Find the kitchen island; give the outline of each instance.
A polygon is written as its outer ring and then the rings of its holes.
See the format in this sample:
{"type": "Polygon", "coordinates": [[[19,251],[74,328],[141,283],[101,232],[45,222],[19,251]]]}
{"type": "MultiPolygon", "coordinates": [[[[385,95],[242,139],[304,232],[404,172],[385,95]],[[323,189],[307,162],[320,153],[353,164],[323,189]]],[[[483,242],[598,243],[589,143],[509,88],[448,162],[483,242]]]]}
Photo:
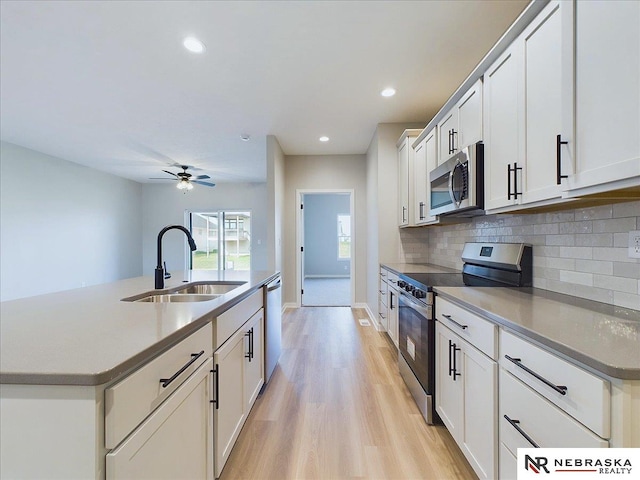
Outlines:
{"type": "MultiPolygon", "coordinates": [[[[224,341],[237,337],[244,339],[239,346],[242,359],[245,334],[238,329],[251,315],[251,352],[262,352],[263,286],[278,276],[279,272],[255,271],[251,272],[190,272],[167,280],[164,292],[199,282],[245,282],[229,292],[207,301],[171,303],[132,302],[122,300],[153,292],[153,277],[139,277],[106,284],[0,303],[0,424],[0,478],[114,478],[105,466],[105,458],[121,439],[122,419],[114,414],[136,409],[127,402],[144,397],[136,395],[117,406],[120,385],[152,364],[162,363],[183,345],[204,352],[200,361],[211,363],[212,351],[224,349],[224,341]],[[224,328],[230,327],[229,337],[216,338],[219,319],[224,319],[224,328]],[[114,435],[110,434],[110,415],[115,416],[112,422],[114,435]],[[254,348],[253,331],[257,334],[254,348]]],[[[171,367],[167,377],[176,371],[176,382],[168,388],[154,380],[157,397],[143,400],[142,408],[152,412],[166,404],[186,377],[191,378],[206,365],[196,363],[183,370],[171,367]]],[[[203,374],[202,392],[208,397],[201,402],[210,405],[209,397],[214,394],[212,374],[203,374]]],[[[247,415],[245,404],[241,418],[230,435],[235,436],[247,415]]],[[[213,476],[213,460],[207,459],[208,478],[213,476]]],[[[173,365],[183,365],[184,359],[171,360],[173,365]]],[[[262,360],[257,358],[252,365],[263,365],[262,360]]],[[[255,400],[254,384],[250,406],[255,400]]],[[[261,376],[256,385],[263,385],[261,376]]],[[[211,447],[211,438],[206,446],[211,447]]]]}

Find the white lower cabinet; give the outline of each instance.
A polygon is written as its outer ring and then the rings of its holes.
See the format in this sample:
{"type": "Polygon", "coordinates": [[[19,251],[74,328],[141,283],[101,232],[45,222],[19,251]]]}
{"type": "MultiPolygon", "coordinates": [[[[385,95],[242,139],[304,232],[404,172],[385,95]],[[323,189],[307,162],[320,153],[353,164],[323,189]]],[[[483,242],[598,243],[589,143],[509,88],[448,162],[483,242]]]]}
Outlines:
{"type": "Polygon", "coordinates": [[[446,327],[440,321],[436,325],[436,409],[444,423],[458,444],[479,478],[494,479],[497,463],[497,454],[496,450],[497,438],[496,418],[497,410],[497,363],[446,327]]]}
{"type": "Polygon", "coordinates": [[[212,406],[210,402],[212,359],[210,358],[202,365],[128,437],[115,449],[106,455],[106,480],[133,479],[174,479],[178,478],[201,479],[211,479],[213,474],[212,406]]]}
{"type": "Polygon", "coordinates": [[[262,308],[214,353],[214,375],[215,379],[214,412],[215,478],[219,477],[252,406],[263,384],[263,360],[262,355],[263,327],[264,317],[262,308]]]}

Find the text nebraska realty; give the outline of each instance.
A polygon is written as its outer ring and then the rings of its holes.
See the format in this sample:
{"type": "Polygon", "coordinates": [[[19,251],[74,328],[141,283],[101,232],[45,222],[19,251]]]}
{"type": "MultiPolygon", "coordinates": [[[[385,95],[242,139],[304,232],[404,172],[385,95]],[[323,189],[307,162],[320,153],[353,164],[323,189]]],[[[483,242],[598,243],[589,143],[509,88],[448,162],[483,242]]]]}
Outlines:
{"type": "MultiPolygon", "coordinates": [[[[589,472],[603,474],[631,474],[632,466],[630,459],[613,458],[603,459],[581,458],[561,458],[553,460],[554,472],[589,472]]],[[[550,473],[547,464],[549,463],[547,457],[538,457],[532,458],[528,455],[525,455],[525,463],[527,470],[529,466],[534,466],[538,467],[538,472],[543,470],[547,473],[550,473]]]]}

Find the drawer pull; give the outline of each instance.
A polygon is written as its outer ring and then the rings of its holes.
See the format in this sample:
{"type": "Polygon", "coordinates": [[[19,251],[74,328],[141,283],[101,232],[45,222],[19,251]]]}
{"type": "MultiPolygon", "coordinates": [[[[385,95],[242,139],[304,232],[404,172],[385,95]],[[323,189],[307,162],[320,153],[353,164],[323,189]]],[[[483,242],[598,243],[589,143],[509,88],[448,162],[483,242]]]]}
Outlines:
{"type": "Polygon", "coordinates": [[[443,314],[443,317],[447,318],[448,320],[458,327],[464,330],[468,328],[468,325],[464,325],[459,323],[454,320],[453,320],[451,315],[443,314]]]}
{"type": "Polygon", "coordinates": [[[190,366],[200,358],[204,353],[204,349],[199,353],[195,354],[191,354],[191,360],[184,365],[181,369],[176,372],[173,376],[168,379],[160,379],[163,388],[165,388],[171,383],[190,366]]]}
{"type": "Polygon", "coordinates": [[[217,363],[214,369],[210,371],[213,375],[214,379],[214,399],[210,401],[210,403],[214,403],[216,409],[219,409],[219,367],[217,363]]]}
{"type": "Polygon", "coordinates": [[[520,358],[515,358],[505,355],[505,358],[513,363],[543,383],[562,395],[566,395],[568,388],[567,386],[562,386],[556,385],[522,364],[520,358]]]}
{"type": "Polygon", "coordinates": [[[531,437],[521,428],[519,426],[520,421],[518,420],[513,419],[509,418],[505,413],[504,417],[533,447],[537,448],[540,448],[538,444],[531,439],[531,437]]]}

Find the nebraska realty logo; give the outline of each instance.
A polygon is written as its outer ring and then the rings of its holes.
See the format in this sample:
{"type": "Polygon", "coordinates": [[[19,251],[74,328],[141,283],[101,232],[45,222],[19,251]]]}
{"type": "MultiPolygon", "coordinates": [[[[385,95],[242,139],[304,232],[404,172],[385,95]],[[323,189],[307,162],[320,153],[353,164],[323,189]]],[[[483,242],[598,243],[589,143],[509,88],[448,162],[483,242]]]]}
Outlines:
{"type": "Polygon", "coordinates": [[[536,478],[577,478],[584,479],[604,476],[613,477],[640,478],[640,448],[612,448],[608,449],[586,448],[518,448],[518,454],[517,479],[536,478]]]}

